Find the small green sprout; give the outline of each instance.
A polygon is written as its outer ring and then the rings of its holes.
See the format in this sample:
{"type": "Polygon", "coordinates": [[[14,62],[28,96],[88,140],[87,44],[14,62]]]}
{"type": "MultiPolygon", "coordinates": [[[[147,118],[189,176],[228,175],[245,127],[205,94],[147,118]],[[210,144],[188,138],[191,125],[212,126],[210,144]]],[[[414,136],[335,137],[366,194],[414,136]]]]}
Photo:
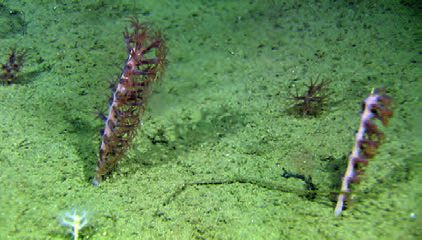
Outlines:
{"type": "Polygon", "coordinates": [[[84,212],[78,213],[75,209],[72,213],[68,212],[65,213],[61,220],[61,224],[67,227],[70,227],[74,229],[67,232],[71,233],[74,237],[74,240],[78,240],[79,233],[88,223],[87,212],[84,212]]]}

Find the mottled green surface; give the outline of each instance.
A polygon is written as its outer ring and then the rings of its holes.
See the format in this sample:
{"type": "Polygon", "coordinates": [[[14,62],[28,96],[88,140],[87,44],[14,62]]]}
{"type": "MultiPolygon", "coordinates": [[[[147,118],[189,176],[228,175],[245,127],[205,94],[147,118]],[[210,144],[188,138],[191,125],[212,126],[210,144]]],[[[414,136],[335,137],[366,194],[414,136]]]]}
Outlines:
{"type": "Polygon", "coordinates": [[[89,226],[82,230],[82,239],[400,239],[417,239],[421,237],[421,149],[421,102],[420,47],[416,40],[421,33],[421,15],[417,16],[416,1],[390,1],[302,1],[197,1],[190,5],[182,1],[123,1],[117,4],[110,1],[0,1],[0,35],[1,63],[7,59],[8,48],[26,48],[29,54],[18,84],[0,87],[0,239],[73,239],[60,224],[60,216],[73,209],[89,212],[89,226]],[[169,49],[169,62],[163,82],[155,87],[141,127],[131,149],[111,177],[97,187],[92,186],[102,122],[95,118],[95,108],[106,109],[109,93],[107,81],[111,75],[118,75],[126,57],[124,41],[121,34],[130,16],[136,16],[164,33],[169,49]],[[353,135],[359,124],[360,102],[376,87],[387,87],[389,95],[395,99],[394,116],[388,128],[381,128],[387,137],[376,158],[371,159],[361,183],[354,186],[353,202],[341,217],[333,217],[334,199],[330,193],[337,192],[346,166],[346,157],[353,145],[353,135]],[[299,117],[289,114],[288,90],[318,78],[330,80],[332,92],[327,108],[318,118],[299,117]],[[318,190],[311,193],[302,179],[282,177],[283,167],[287,172],[312,179],[318,190]]]}

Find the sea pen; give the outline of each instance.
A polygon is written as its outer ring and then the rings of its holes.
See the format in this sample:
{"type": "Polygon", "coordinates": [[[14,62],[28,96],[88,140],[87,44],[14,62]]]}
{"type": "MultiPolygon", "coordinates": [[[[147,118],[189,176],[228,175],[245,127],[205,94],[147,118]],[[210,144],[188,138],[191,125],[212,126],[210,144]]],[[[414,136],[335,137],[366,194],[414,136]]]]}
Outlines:
{"type": "Polygon", "coordinates": [[[97,161],[97,169],[94,184],[97,185],[103,181],[107,175],[111,173],[135,136],[147,103],[148,97],[152,84],[163,76],[166,59],[167,48],[160,32],[151,32],[145,24],[140,24],[137,18],[131,18],[130,22],[134,32],[129,33],[127,27],[123,33],[127,49],[129,55],[120,78],[120,80],[113,94],[113,98],[109,107],[108,116],[104,117],[105,125],[99,150],[99,157],[97,161]]]}
{"type": "Polygon", "coordinates": [[[363,111],[361,117],[361,121],[359,129],[356,135],[355,142],[352,153],[349,158],[347,170],[343,178],[341,192],[340,192],[335,210],[335,215],[340,216],[343,210],[344,201],[348,199],[346,194],[350,193],[349,184],[353,182],[359,183],[360,179],[358,176],[364,173],[364,169],[360,169],[360,165],[368,166],[368,159],[375,158],[375,152],[379,147],[384,137],[384,134],[378,130],[377,125],[371,120],[375,118],[380,120],[384,126],[387,126],[389,118],[393,116],[393,112],[388,108],[391,104],[391,98],[385,95],[379,95],[384,92],[384,89],[375,89],[365,100],[363,103],[363,111]]]}

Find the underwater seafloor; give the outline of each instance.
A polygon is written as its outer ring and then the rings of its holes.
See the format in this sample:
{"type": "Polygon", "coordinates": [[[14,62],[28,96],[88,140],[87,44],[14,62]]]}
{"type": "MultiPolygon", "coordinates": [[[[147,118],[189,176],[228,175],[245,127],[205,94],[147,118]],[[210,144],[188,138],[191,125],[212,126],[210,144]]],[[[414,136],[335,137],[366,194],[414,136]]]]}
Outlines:
{"type": "Polygon", "coordinates": [[[32,1],[0,1],[0,63],[5,63],[12,48],[26,49],[28,55],[19,78],[14,84],[0,87],[0,239],[73,239],[69,228],[61,225],[60,220],[66,213],[87,213],[88,223],[81,231],[79,239],[422,239],[421,162],[421,9],[415,1],[120,1],[32,1]],[[102,121],[96,118],[97,109],[106,110],[110,92],[107,81],[120,74],[127,56],[122,33],[133,15],[164,34],[169,50],[165,77],[153,89],[142,125],[128,152],[112,175],[97,187],[93,185],[102,121]],[[388,95],[394,98],[394,116],[386,129],[377,123],[386,137],[375,158],[370,160],[359,185],[354,184],[352,197],[341,217],[334,217],[335,200],[359,123],[361,103],[373,88],[385,87],[388,95]],[[304,89],[311,79],[329,81],[330,92],[324,110],[315,117],[293,113],[289,92],[304,89]]]}

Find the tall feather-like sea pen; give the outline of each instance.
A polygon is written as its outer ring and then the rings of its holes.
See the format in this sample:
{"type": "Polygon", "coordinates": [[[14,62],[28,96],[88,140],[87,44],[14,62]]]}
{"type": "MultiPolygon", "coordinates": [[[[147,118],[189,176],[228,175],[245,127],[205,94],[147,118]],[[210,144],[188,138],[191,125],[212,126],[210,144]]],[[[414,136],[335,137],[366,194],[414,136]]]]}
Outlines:
{"type": "Polygon", "coordinates": [[[117,86],[113,94],[113,99],[109,107],[108,116],[104,116],[105,125],[99,150],[99,157],[97,161],[97,168],[94,183],[96,186],[103,181],[107,175],[111,173],[135,136],[145,110],[149,94],[152,84],[162,77],[165,68],[167,48],[160,32],[153,32],[149,30],[146,24],[141,24],[135,17],[130,20],[133,32],[129,33],[127,27],[123,33],[129,55],[117,86]]]}
{"type": "Polygon", "coordinates": [[[347,170],[343,178],[341,192],[340,192],[335,210],[335,215],[338,216],[342,214],[344,202],[348,199],[347,195],[350,191],[349,186],[351,182],[359,183],[360,179],[358,176],[364,173],[364,169],[360,169],[361,165],[368,166],[368,159],[375,158],[375,152],[379,147],[384,137],[383,133],[379,131],[377,126],[373,121],[374,118],[379,119],[385,127],[388,125],[389,119],[393,116],[393,112],[388,108],[391,104],[391,98],[385,95],[381,95],[384,91],[384,89],[375,89],[365,100],[362,105],[363,109],[360,126],[358,131],[356,134],[355,143],[351,154],[349,158],[347,170]]]}

